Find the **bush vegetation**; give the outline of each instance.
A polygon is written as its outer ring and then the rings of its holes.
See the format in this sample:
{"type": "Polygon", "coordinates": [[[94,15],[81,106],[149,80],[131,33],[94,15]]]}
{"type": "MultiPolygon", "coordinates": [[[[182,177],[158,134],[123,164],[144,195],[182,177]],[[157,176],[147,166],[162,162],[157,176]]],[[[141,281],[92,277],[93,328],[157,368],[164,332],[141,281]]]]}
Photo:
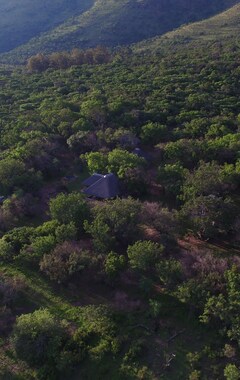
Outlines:
{"type": "Polygon", "coordinates": [[[0,67],[1,92],[0,187],[1,194],[0,217],[0,377],[4,379],[85,379],[207,379],[238,378],[240,365],[239,286],[240,282],[239,241],[240,182],[239,49],[235,39],[230,36],[220,44],[206,41],[199,43],[190,42],[184,49],[170,44],[167,53],[136,54],[127,49],[119,50],[110,61],[97,65],[87,64],[61,66],[27,72],[26,68],[0,67]],[[105,174],[112,171],[119,177],[122,197],[110,200],[86,199],[81,186],[83,179],[96,171],[105,174]]]}

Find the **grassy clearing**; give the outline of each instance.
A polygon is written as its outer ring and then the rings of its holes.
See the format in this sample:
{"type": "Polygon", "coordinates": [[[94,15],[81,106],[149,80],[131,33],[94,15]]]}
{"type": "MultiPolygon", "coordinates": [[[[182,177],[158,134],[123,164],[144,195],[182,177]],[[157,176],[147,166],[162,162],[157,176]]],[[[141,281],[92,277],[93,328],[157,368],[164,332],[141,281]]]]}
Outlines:
{"type": "Polygon", "coordinates": [[[9,265],[0,265],[0,271],[5,274],[11,277],[15,276],[22,278],[22,279],[26,285],[26,289],[24,291],[24,295],[25,301],[22,305],[22,308],[32,305],[34,309],[42,307],[46,307],[55,315],[61,318],[69,318],[69,310],[72,311],[71,303],[65,298],[64,289],[61,289],[61,297],[59,294],[60,292],[55,291],[52,287],[49,281],[39,274],[29,269],[23,268],[19,266],[9,265]]]}

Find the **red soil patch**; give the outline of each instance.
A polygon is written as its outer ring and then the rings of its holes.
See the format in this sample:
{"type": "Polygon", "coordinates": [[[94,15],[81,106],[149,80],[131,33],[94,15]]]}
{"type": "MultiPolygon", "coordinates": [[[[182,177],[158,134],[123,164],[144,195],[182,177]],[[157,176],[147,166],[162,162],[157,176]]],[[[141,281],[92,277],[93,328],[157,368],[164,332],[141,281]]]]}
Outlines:
{"type": "Polygon", "coordinates": [[[160,233],[153,227],[148,226],[144,226],[143,229],[144,237],[148,240],[155,241],[153,242],[158,242],[160,239],[160,233]]]}
{"type": "Polygon", "coordinates": [[[143,305],[141,300],[137,299],[136,300],[132,299],[123,291],[116,291],[114,297],[113,303],[113,307],[117,309],[117,310],[126,311],[133,311],[141,309],[143,305]]]}

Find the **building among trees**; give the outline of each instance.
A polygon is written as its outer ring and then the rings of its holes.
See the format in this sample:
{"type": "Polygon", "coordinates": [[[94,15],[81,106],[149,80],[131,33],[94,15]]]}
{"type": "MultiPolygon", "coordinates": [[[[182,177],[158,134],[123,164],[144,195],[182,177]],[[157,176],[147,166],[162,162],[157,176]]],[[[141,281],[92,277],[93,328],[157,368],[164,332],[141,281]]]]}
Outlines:
{"type": "Polygon", "coordinates": [[[119,187],[119,181],[116,175],[112,173],[111,173],[104,175],[96,173],[94,173],[94,174],[83,182],[83,184],[85,187],[83,191],[87,196],[90,196],[98,198],[105,199],[114,198],[118,196],[120,192],[119,187]]]}

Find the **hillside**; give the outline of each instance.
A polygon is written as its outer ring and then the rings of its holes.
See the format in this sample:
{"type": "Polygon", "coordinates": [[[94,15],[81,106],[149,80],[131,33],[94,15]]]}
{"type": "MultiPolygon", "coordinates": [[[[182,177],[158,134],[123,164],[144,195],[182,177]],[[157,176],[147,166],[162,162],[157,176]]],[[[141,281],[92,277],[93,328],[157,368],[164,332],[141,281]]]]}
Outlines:
{"type": "MultiPolygon", "coordinates": [[[[16,40],[15,46],[24,43],[33,36],[37,36],[31,40],[25,45],[19,47],[11,53],[4,56],[5,60],[13,61],[22,61],[28,57],[39,52],[49,52],[63,50],[68,50],[77,47],[83,48],[92,47],[98,45],[114,46],[133,43],[151,37],[163,34],[178,27],[183,24],[203,19],[226,9],[237,3],[237,0],[196,0],[189,2],[189,0],[173,0],[169,1],[161,0],[99,0],[92,2],[92,7],[89,1],[81,3],[81,14],[78,10],[79,4],[75,8],[71,6],[69,12],[73,17],[69,19],[65,18],[64,23],[54,29],[52,24],[52,30],[42,34],[40,36],[36,35],[41,31],[42,23],[41,17],[45,17],[41,7],[36,21],[34,16],[29,25],[26,21],[30,13],[24,13],[24,9],[20,9],[25,18],[23,24],[21,20],[21,16],[17,18],[21,24],[21,28],[24,28],[24,39],[21,40],[21,34],[14,25],[14,30],[19,36],[16,40]],[[27,28],[33,28],[33,32],[27,35],[27,28]],[[83,12],[84,5],[89,11],[83,12]]],[[[57,11],[52,19],[52,13],[46,7],[46,12],[48,15],[46,22],[42,31],[50,28],[50,21],[59,23],[63,17],[67,15],[68,8],[64,9],[64,3],[62,13],[57,11]]],[[[3,28],[1,33],[6,36],[10,33],[10,40],[15,38],[10,26],[8,29],[3,28]]],[[[16,16],[12,12],[12,23],[16,16]]],[[[12,43],[11,48],[14,47],[12,43]]]]}
{"type": "Polygon", "coordinates": [[[0,0],[0,52],[8,51],[27,41],[40,33],[51,29],[63,22],[68,18],[76,14],[80,14],[90,8],[94,2],[94,0],[53,0],[49,1],[45,0],[20,0],[7,0],[9,1],[0,0]]]}
{"type": "Polygon", "coordinates": [[[146,52],[163,52],[170,47],[174,50],[182,49],[185,45],[188,47],[194,47],[205,46],[210,43],[227,43],[227,40],[231,41],[235,40],[236,46],[240,46],[240,4],[238,4],[233,7],[209,19],[183,26],[176,30],[168,33],[161,37],[156,37],[139,43],[133,46],[133,51],[141,53],[146,52]]]}

